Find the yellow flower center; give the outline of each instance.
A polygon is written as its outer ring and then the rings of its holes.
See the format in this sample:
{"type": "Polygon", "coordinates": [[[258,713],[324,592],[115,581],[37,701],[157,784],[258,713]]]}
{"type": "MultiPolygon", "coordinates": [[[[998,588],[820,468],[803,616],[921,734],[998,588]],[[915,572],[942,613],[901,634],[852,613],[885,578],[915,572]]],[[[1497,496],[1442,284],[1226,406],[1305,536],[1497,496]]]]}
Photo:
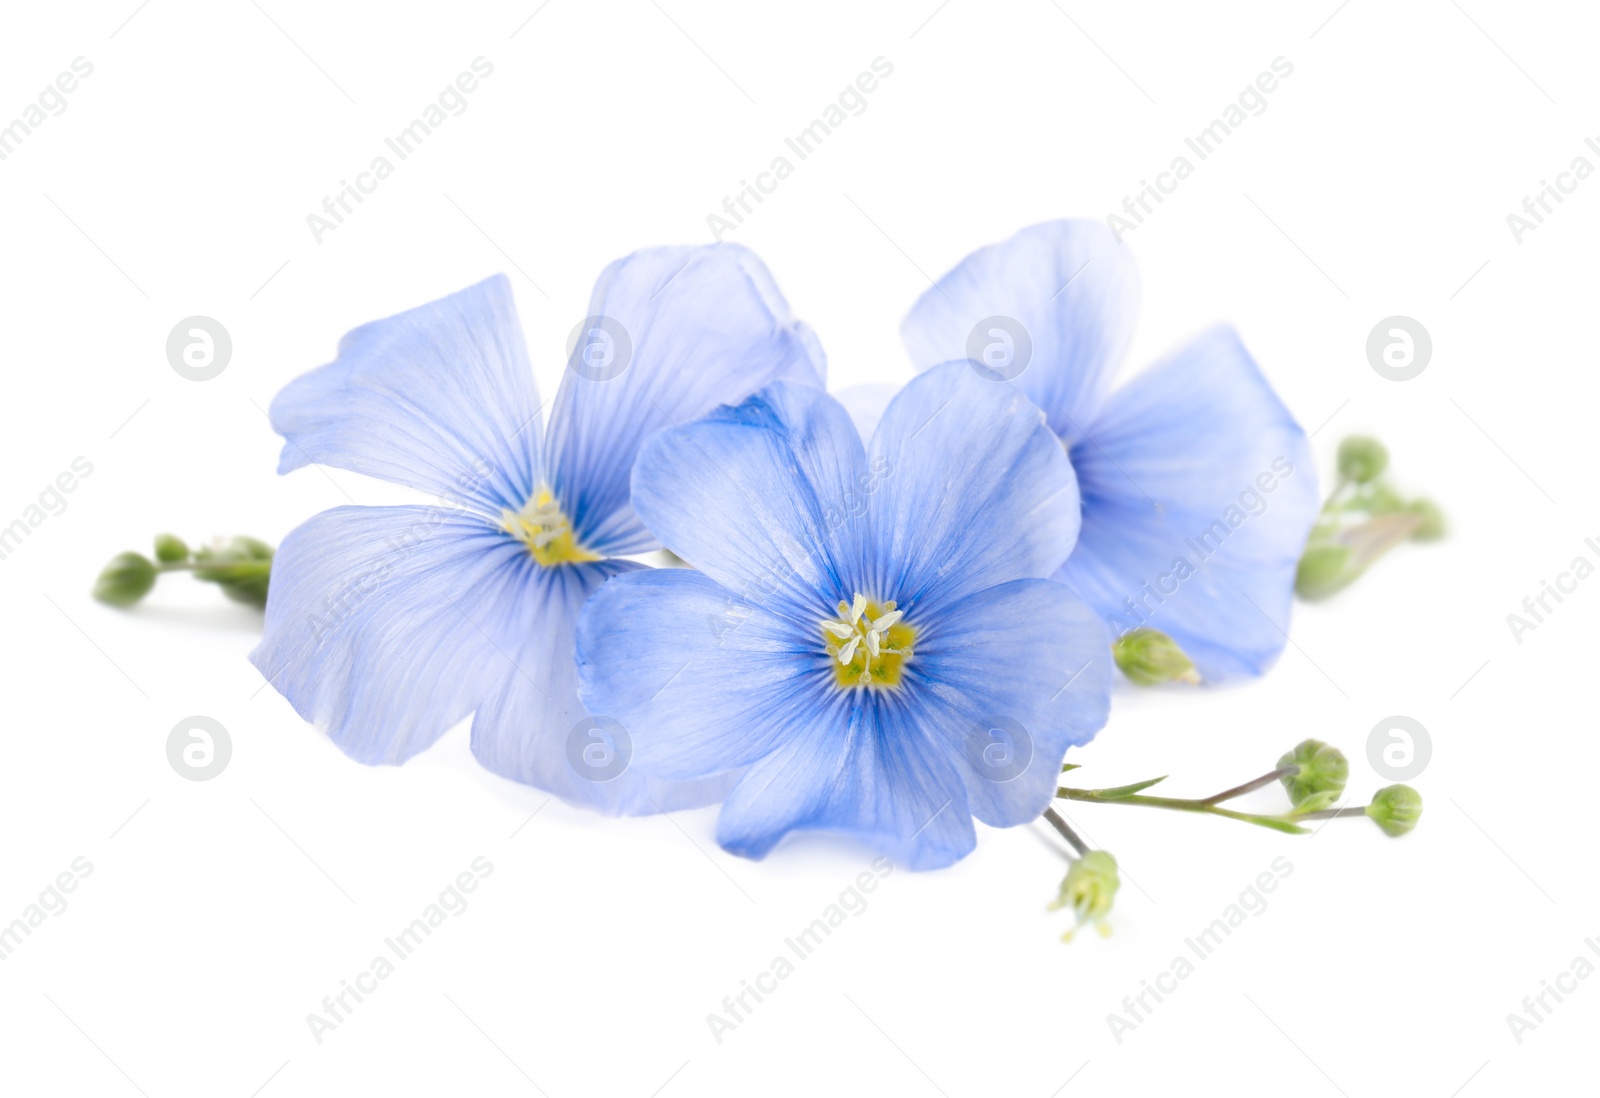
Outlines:
{"type": "Polygon", "coordinates": [[[916,630],[905,622],[894,601],[876,603],[857,592],[852,602],[838,603],[838,617],[821,621],[821,631],[838,687],[842,689],[857,687],[895,687],[900,683],[905,663],[912,657],[916,630]]]}
{"type": "Polygon", "coordinates": [[[519,513],[505,508],[501,515],[501,528],[523,542],[538,563],[546,568],[562,564],[597,561],[603,558],[577,544],[570,523],[547,487],[541,487],[519,513]]]}

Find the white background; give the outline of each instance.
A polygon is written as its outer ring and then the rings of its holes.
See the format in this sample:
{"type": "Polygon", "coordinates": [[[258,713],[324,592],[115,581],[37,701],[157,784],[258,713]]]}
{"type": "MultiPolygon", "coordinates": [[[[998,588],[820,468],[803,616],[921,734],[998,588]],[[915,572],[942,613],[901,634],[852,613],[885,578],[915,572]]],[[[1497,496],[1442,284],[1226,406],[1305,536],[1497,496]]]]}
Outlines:
{"type": "Polygon", "coordinates": [[[1592,14],[1571,3],[1113,4],[1042,0],[754,5],[691,0],[342,6],[291,0],[8,5],[0,41],[0,120],[10,120],[79,55],[95,71],[0,167],[0,296],[7,389],[0,407],[0,525],[17,517],[79,455],[94,471],[0,568],[7,736],[0,766],[0,921],[14,918],[79,855],[94,871],[0,968],[0,1090],[33,1094],[919,1094],[1232,1093],[1489,1095],[1572,1089],[1589,1077],[1600,980],[1588,980],[1518,1045],[1505,1019],[1600,936],[1590,823],[1598,752],[1592,686],[1600,579],[1587,581],[1518,645],[1504,619],[1600,535],[1592,481],[1598,179],[1587,181],[1519,245],[1505,217],[1600,135],[1592,14]],[[1215,320],[1232,321],[1308,431],[1326,480],[1339,437],[1367,429],[1389,441],[1398,484],[1441,501],[1454,526],[1443,544],[1403,547],[1335,601],[1295,611],[1292,646],[1268,678],[1237,690],[1121,692],[1102,737],[1077,757],[1093,785],[1170,773],[1173,792],[1198,796],[1264,771],[1300,737],[1319,736],[1349,753],[1356,798],[1385,783],[1365,761],[1368,730],[1392,713],[1420,719],[1433,741],[1421,828],[1397,842],[1358,819],[1298,839],[1217,820],[1088,806],[1070,815],[1126,868],[1111,938],[1058,943],[1067,918],[1045,912],[1065,863],[1043,826],[981,832],[974,855],[938,874],[893,873],[855,916],[718,1045],[705,1021],[871,862],[866,848],[805,839],[752,864],[715,847],[712,810],[644,820],[600,820],[480,770],[460,727],[402,769],[359,767],[296,717],[246,660],[260,618],[177,576],[132,614],[100,607],[86,593],[104,560],[158,532],[281,536],[320,508],[410,497],[338,470],[275,477],[277,442],[261,409],[287,380],[329,359],[341,332],[505,270],[512,278],[542,389],[550,392],[597,272],[634,247],[711,240],[705,218],[881,55],[894,75],[730,237],[756,249],[829,352],[832,386],[910,376],[896,327],[917,294],[967,252],[1041,219],[1106,216],[1280,55],[1294,75],[1127,240],[1144,272],[1144,305],[1130,371],[1215,320]],[[479,55],[494,75],[342,225],[317,244],[304,220],[479,55]],[[455,917],[319,1045],[305,1021],[480,854],[495,870],[455,917]],[[1247,923],[1119,1045],[1106,1021],[1280,855],[1294,872],[1247,923]],[[191,314],[214,316],[232,332],[233,362],[210,383],[181,380],[165,361],[166,333],[191,314]],[[1406,384],[1380,379],[1364,357],[1368,330],[1392,313],[1417,317],[1433,335],[1432,364],[1406,384]],[[166,761],[167,732],[191,713],[223,722],[235,753],[216,780],[187,782],[166,761]]]}

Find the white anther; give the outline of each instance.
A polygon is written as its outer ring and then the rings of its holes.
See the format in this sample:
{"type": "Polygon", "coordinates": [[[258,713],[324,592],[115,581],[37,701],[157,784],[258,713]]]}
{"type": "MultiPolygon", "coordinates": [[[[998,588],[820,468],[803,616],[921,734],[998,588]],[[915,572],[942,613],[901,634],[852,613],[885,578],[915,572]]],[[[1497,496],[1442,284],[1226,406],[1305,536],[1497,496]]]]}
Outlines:
{"type": "MultiPolygon", "coordinates": [[[[876,618],[864,618],[869,601],[864,594],[856,593],[852,602],[838,602],[840,620],[826,619],[821,624],[827,634],[841,642],[835,653],[841,665],[849,665],[863,646],[872,660],[887,652],[892,653],[900,651],[889,644],[889,630],[903,619],[903,611],[892,609],[876,618]]],[[[870,671],[864,671],[864,681],[870,680],[870,671]]]]}

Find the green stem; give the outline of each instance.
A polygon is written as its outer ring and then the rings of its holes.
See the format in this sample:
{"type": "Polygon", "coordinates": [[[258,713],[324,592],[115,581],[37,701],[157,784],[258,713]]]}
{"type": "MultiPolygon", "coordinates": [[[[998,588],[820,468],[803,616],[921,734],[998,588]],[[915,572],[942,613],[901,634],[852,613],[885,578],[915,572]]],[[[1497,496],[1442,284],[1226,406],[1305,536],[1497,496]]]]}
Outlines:
{"type": "Polygon", "coordinates": [[[1109,798],[1102,796],[1100,790],[1087,790],[1059,787],[1056,792],[1059,798],[1095,803],[1133,805],[1214,815],[1249,823],[1292,834],[1303,833],[1307,830],[1286,817],[1243,813],[1219,807],[1208,800],[1185,799],[1149,796],[1138,794],[1109,798]]]}
{"type": "Polygon", "coordinates": [[[1367,806],[1357,806],[1328,809],[1307,813],[1296,818],[1306,820],[1331,819],[1344,817],[1367,816],[1367,806]]]}
{"type": "Polygon", "coordinates": [[[1043,816],[1074,848],[1080,856],[1088,853],[1090,849],[1087,844],[1052,806],[1046,809],[1043,816]]]}
{"type": "Polygon", "coordinates": [[[1284,777],[1296,774],[1300,768],[1295,764],[1278,768],[1258,778],[1204,799],[1202,803],[1215,804],[1229,800],[1272,784],[1284,777]]]}
{"type": "Polygon", "coordinates": [[[187,560],[183,561],[157,563],[156,570],[160,573],[179,571],[188,571],[218,576],[225,575],[241,577],[266,576],[270,574],[272,562],[268,560],[231,561],[227,562],[187,560]]]}

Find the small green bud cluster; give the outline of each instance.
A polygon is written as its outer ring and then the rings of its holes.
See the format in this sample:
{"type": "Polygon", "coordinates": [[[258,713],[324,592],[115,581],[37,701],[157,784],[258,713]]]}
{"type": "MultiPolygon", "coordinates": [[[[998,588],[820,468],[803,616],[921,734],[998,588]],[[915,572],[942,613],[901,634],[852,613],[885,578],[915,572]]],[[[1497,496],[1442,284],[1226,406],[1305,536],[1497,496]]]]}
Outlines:
{"type": "Polygon", "coordinates": [[[153,559],[132,551],[119,554],[100,573],[93,590],[94,597],[107,604],[122,607],[133,606],[151,591],[159,574],[172,571],[189,571],[196,579],[218,585],[227,598],[261,609],[266,605],[269,578],[274,549],[256,538],[241,536],[193,549],[174,534],[160,534],[154,540],[153,559]]]}
{"type": "MultiPolygon", "coordinates": [[[[1287,817],[1302,819],[1358,814],[1356,809],[1337,809],[1332,806],[1342,797],[1348,777],[1348,762],[1341,751],[1318,740],[1308,738],[1280,758],[1278,766],[1283,773],[1280,779],[1294,807],[1287,817]]],[[[1380,790],[1360,813],[1371,819],[1389,836],[1396,837],[1414,830],[1422,813],[1422,797],[1417,791],[1407,785],[1391,785],[1380,790]]]]}
{"type": "Polygon", "coordinates": [[[1434,501],[1423,498],[1407,500],[1382,478],[1390,463],[1387,449],[1379,440],[1366,436],[1348,436],[1339,445],[1337,460],[1339,482],[1325,503],[1309,537],[1297,569],[1296,592],[1308,600],[1325,599],[1353,582],[1380,556],[1405,540],[1430,541],[1441,539],[1447,530],[1443,512],[1434,501]]]}

